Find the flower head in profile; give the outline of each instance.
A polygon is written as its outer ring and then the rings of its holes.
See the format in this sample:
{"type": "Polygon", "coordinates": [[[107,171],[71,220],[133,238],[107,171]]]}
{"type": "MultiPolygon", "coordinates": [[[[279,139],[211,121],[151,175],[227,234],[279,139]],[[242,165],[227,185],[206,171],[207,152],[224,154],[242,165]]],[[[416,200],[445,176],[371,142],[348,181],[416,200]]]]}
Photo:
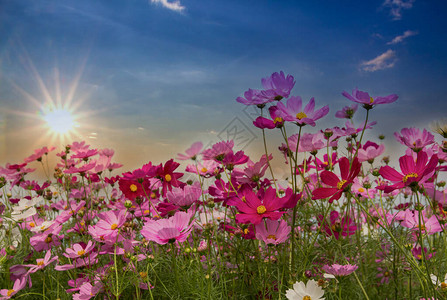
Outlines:
{"type": "Polygon", "coordinates": [[[24,288],[26,284],[27,277],[26,276],[22,276],[24,277],[15,280],[14,284],[12,289],[1,289],[0,291],[0,295],[2,295],[1,299],[9,299],[16,294],[16,293],[24,288]]]}
{"type": "Polygon", "coordinates": [[[273,73],[270,77],[264,78],[261,80],[264,90],[261,91],[261,97],[262,97],[270,101],[270,99],[276,100],[278,101],[284,98],[288,98],[292,89],[294,88],[295,82],[294,78],[291,74],[286,77],[283,71],[273,73]]]}
{"type": "Polygon", "coordinates": [[[354,114],[357,110],[358,106],[358,104],[352,104],[354,105],[344,107],[340,110],[336,112],[335,117],[344,119],[344,118],[348,119],[352,119],[352,118],[354,114]]]}
{"type": "Polygon", "coordinates": [[[324,265],[322,268],[322,270],[329,274],[336,276],[346,276],[352,273],[359,268],[358,267],[357,265],[345,264],[347,265],[333,264],[331,265],[324,265]]]}
{"type": "Polygon", "coordinates": [[[314,127],[316,125],[315,121],[327,115],[329,111],[329,107],[325,106],[315,111],[315,101],[313,97],[303,109],[303,105],[301,97],[297,97],[290,97],[287,102],[287,106],[280,102],[277,104],[278,110],[277,114],[282,117],[286,121],[295,122],[297,125],[302,126],[308,124],[314,127]]]}
{"type": "Polygon", "coordinates": [[[178,212],[170,218],[166,219],[154,220],[150,220],[145,223],[141,231],[141,233],[147,240],[156,242],[158,244],[162,244],[178,242],[184,242],[190,234],[193,227],[193,223],[191,223],[191,219],[194,213],[191,209],[190,212],[178,212]]]}
{"type": "Polygon", "coordinates": [[[430,129],[435,132],[439,134],[444,138],[447,138],[447,118],[437,121],[436,121],[431,124],[430,125],[430,129]]]}
{"type": "Polygon", "coordinates": [[[323,295],[324,297],[324,290],[320,287],[316,281],[312,279],[305,284],[302,282],[296,282],[293,286],[293,288],[286,291],[286,295],[287,299],[292,300],[324,300],[323,295]]]}
{"type": "Polygon", "coordinates": [[[421,132],[418,128],[404,128],[401,130],[401,134],[395,132],[394,135],[397,141],[413,150],[414,152],[418,152],[428,145],[433,144],[435,141],[433,135],[425,129],[421,132]]]}
{"type": "Polygon", "coordinates": [[[374,98],[370,96],[367,92],[361,91],[360,91],[356,88],[352,91],[352,95],[348,93],[345,91],[341,94],[350,100],[357,103],[363,104],[363,107],[368,110],[373,108],[375,105],[395,102],[398,98],[397,94],[393,94],[383,97],[378,97],[374,98]]]}
{"type": "Polygon", "coordinates": [[[203,147],[203,143],[201,142],[196,142],[192,144],[191,147],[186,150],[185,151],[186,154],[183,154],[179,153],[178,155],[178,159],[181,160],[186,160],[190,159],[192,160],[196,160],[198,155],[200,154],[203,147]]]}

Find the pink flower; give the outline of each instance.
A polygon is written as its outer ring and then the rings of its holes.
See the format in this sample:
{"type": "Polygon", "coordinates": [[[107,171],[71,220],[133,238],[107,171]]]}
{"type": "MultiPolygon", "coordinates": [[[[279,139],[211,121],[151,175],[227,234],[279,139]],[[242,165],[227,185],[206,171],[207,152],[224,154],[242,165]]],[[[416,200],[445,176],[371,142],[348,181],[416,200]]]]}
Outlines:
{"type": "Polygon", "coordinates": [[[329,236],[333,235],[337,240],[340,236],[346,236],[353,235],[358,228],[356,224],[353,222],[352,218],[348,216],[340,218],[340,214],[336,211],[332,211],[330,214],[330,224],[324,219],[322,214],[316,217],[319,221],[319,225],[323,227],[323,229],[326,233],[329,236]]]}
{"type": "Polygon", "coordinates": [[[438,159],[436,155],[433,155],[429,161],[426,153],[422,151],[418,152],[416,162],[412,156],[406,155],[399,158],[400,167],[401,167],[402,174],[389,166],[382,166],[379,171],[380,175],[384,178],[394,183],[392,186],[377,187],[388,193],[396,189],[400,189],[408,186],[413,187],[417,186],[419,183],[423,183],[429,179],[433,174],[438,163],[438,159]]]}
{"type": "Polygon", "coordinates": [[[278,109],[276,106],[271,106],[270,108],[269,106],[269,111],[271,118],[272,119],[268,119],[260,116],[254,121],[253,122],[254,126],[255,126],[262,129],[269,128],[267,129],[281,128],[284,124],[284,119],[277,113],[278,109]]]}
{"type": "Polygon", "coordinates": [[[186,154],[187,155],[178,153],[178,159],[181,160],[187,160],[189,159],[196,160],[198,155],[199,155],[203,147],[203,143],[201,142],[196,142],[192,144],[191,147],[186,150],[186,154]]]}
{"type": "Polygon", "coordinates": [[[195,212],[191,211],[189,212],[178,212],[172,217],[167,219],[153,220],[149,220],[146,222],[141,230],[141,233],[147,240],[156,242],[158,244],[162,244],[178,242],[184,242],[190,234],[193,227],[193,223],[191,223],[191,219],[195,212]]]}
{"type": "Polygon", "coordinates": [[[336,112],[335,117],[340,118],[352,119],[352,118],[354,114],[357,110],[358,106],[358,104],[352,104],[354,105],[344,107],[340,110],[336,112]]]}
{"type": "Polygon", "coordinates": [[[96,216],[100,219],[97,224],[93,226],[89,226],[89,234],[92,228],[93,228],[102,233],[103,239],[107,240],[110,242],[115,243],[118,236],[119,230],[124,224],[126,220],[126,213],[123,209],[119,211],[108,211],[100,213],[96,216]]]}
{"type": "Polygon", "coordinates": [[[47,155],[47,154],[55,149],[55,147],[49,147],[51,148],[44,147],[43,148],[34,150],[34,154],[24,159],[25,164],[26,163],[29,163],[33,161],[41,161],[43,155],[47,155]]]}
{"type": "Polygon", "coordinates": [[[377,268],[377,269],[379,272],[376,277],[379,278],[381,278],[380,283],[381,284],[388,284],[391,277],[393,273],[391,269],[384,268],[380,267],[377,268]]]}
{"type": "Polygon", "coordinates": [[[94,243],[90,240],[89,239],[88,244],[82,243],[84,242],[74,244],[71,248],[66,248],[65,253],[63,253],[64,256],[68,258],[74,259],[87,256],[94,248],[95,247],[94,243]]]}
{"type": "Polygon", "coordinates": [[[428,219],[423,211],[421,216],[419,216],[419,211],[415,210],[413,213],[411,210],[405,210],[401,216],[404,219],[401,223],[402,226],[412,229],[415,234],[419,234],[419,230],[424,234],[433,234],[437,232],[441,232],[442,228],[436,216],[433,215],[428,219]],[[419,218],[422,218],[420,223],[419,218]]]}
{"type": "Polygon", "coordinates": [[[48,250],[44,258],[42,259],[36,259],[36,265],[28,264],[30,265],[22,265],[25,267],[30,267],[30,270],[29,268],[28,273],[34,273],[44,268],[48,265],[57,260],[59,256],[55,256],[51,258],[51,250],[48,250]]]}
{"type": "Polygon", "coordinates": [[[224,141],[216,143],[209,149],[207,149],[202,152],[203,158],[205,160],[215,160],[213,161],[219,162],[223,161],[228,154],[233,153],[234,140],[229,140],[231,141],[224,141]]]}
{"type": "Polygon", "coordinates": [[[401,130],[401,134],[395,132],[394,135],[397,141],[413,150],[414,152],[418,152],[422,150],[426,146],[434,143],[435,141],[433,135],[425,129],[421,132],[418,128],[404,128],[401,130]]]}
{"type": "Polygon", "coordinates": [[[233,175],[240,183],[256,183],[263,177],[268,166],[268,160],[271,161],[273,158],[271,154],[267,160],[266,155],[263,155],[259,162],[253,163],[250,159],[247,163],[247,167],[242,171],[240,169],[234,170],[233,175]]]}
{"type": "Polygon", "coordinates": [[[256,239],[264,241],[265,244],[272,244],[276,245],[282,243],[286,241],[291,230],[291,227],[287,225],[287,222],[283,220],[277,221],[266,219],[264,225],[263,221],[255,226],[256,232],[256,239]]]}
{"type": "Polygon", "coordinates": [[[316,125],[315,121],[327,115],[329,111],[329,107],[325,106],[315,112],[315,101],[312,97],[310,101],[303,109],[302,106],[302,100],[299,96],[297,97],[290,97],[287,102],[287,107],[282,103],[280,102],[277,104],[278,110],[277,114],[281,116],[285,121],[295,122],[297,125],[302,126],[308,124],[314,127],[316,125]]]}
{"type": "Polygon", "coordinates": [[[333,264],[331,265],[324,265],[322,268],[322,270],[329,274],[336,276],[346,276],[352,273],[359,268],[358,267],[357,265],[345,264],[347,265],[333,264]]]}
{"type": "Polygon", "coordinates": [[[282,70],[280,73],[275,72],[269,77],[260,79],[264,89],[261,93],[261,96],[270,102],[272,100],[276,100],[278,101],[284,98],[288,98],[295,84],[294,77],[290,75],[285,76],[282,70]]]}
{"type": "Polygon", "coordinates": [[[202,189],[199,183],[197,182],[196,182],[192,185],[187,185],[183,187],[185,188],[173,188],[171,192],[167,192],[167,199],[174,204],[180,206],[187,206],[191,205],[197,201],[200,197],[202,194],[202,189]]]}
{"type": "Polygon", "coordinates": [[[3,297],[0,297],[0,299],[9,299],[19,291],[21,290],[25,287],[26,283],[26,278],[25,276],[23,277],[15,280],[14,284],[12,289],[2,289],[1,288],[0,293],[3,297]]]}
{"type": "Polygon", "coordinates": [[[343,91],[342,95],[349,99],[349,100],[362,104],[365,109],[372,109],[375,105],[379,104],[383,104],[395,102],[398,98],[398,96],[394,94],[389,95],[385,97],[378,97],[374,98],[370,96],[367,92],[360,91],[356,88],[352,91],[352,95],[351,95],[345,91],[343,91]]]}
{"type": "Polygon", "coordinates": [[[384,152],[385,148],[384,144],[380,145],[380,146],[372,142],[368,141],[358,150],[358,156],[359,162],[369,161],[367,162],[372,163],[373,163],[375,158],[379,156],[384,152]]]}

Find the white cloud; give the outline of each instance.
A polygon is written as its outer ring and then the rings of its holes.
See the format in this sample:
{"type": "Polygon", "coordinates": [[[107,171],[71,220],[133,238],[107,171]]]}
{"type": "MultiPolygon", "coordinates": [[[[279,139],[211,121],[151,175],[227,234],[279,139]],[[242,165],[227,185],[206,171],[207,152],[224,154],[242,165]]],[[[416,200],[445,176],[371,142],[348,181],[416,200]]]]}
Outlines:
{"type": "Polygon", "coordinates": [[[361,63],[361,69],[365,71],[372,72],[389,68],[392,68],[396,62],[396,58],[395,51],[394,51],[390,49],[384,53],[371,60],[361,63]]]}
{"type": "Polygon", "coordinates": [[[402,9],[411,9],[415,0],[385,0],[385,2],[381,5],[384,7],[389,7],[390,9],[390,13],[394,20],[400,20],[402,17],[402,9]]]}
{"type": "Polygon", "coordinates": [[[179,0],[173,1],[174,2],[169,2],[169,0],[151,0],[151,3],[159,3],[164,7],[174,11],[181,12],[185,9],[185,7],[181,5],[179,0]]]}
{"type": "Polygon", "coordinates": [[[392,40],[386,44],[388,44],[388,45],[401,43],[402,41],[408,37],[413,36],[419,33],[415,31],[407,30],[401,35],[397,36],[392,40]]]}

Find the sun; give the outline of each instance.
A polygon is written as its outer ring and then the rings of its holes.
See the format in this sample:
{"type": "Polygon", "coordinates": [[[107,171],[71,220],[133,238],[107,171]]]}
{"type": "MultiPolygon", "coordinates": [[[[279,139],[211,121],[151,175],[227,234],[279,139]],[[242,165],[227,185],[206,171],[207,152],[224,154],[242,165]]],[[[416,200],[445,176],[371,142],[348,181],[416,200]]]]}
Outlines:
{"type": "Polygon", "coordinates": [[[75,128],[76,124],[75,119],[71,112],[65,109],[61,108],[56,108],[43,113],[42,117],[46,124],[53,133],[64,135],[70,132],[75,128]]]}

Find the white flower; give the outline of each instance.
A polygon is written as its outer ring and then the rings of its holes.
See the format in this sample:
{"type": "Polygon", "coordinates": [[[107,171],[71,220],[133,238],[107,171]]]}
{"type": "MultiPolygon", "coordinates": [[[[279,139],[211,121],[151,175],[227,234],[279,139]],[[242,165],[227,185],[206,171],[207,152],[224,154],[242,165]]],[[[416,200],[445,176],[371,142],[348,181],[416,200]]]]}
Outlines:
{"type": "Polygon", "coordinates": [[[433,284],[442,288],[442,289],[446,289],[447,287],[447,275],[446,273],[445,277],[443,281],[441,276],[441,278],[439,278],[433,274],[431,274],[430,277],[432,281],[433,284]]]}
{"type": "Polygon", "coordinates": [[[315,280],[309,280],[306,285],[302,282],[297,282],[293,285],[293,289],[290,289],[286,291],[286,295],[287,299],[292,300],[323,300],[325,299],[321,297],[324,295],[324,290],[319,286],[315,280]]]}

